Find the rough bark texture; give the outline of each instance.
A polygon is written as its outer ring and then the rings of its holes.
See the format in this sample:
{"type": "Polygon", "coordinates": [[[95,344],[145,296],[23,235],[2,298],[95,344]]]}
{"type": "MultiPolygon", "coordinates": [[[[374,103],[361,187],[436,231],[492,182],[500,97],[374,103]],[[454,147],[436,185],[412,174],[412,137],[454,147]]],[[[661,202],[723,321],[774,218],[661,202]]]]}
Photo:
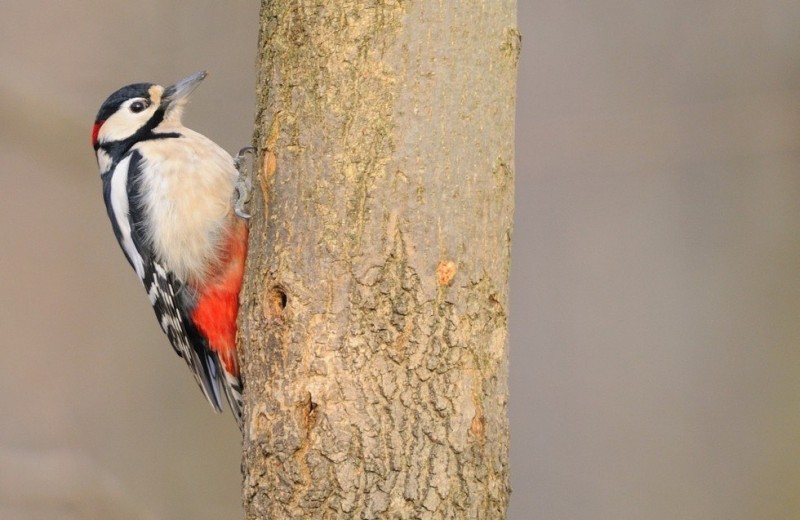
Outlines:
{"type": "Polygon", "coordinates": [[[272,0],[262,3],[256,140],[261,157],[240,323],[246,397],[244,502],[248,519],[317,518],[503,518],[508,500],[507,342],[508,282],[513,204],[513,121],[519,38],[514,0],[453,2],[272,0]]]}

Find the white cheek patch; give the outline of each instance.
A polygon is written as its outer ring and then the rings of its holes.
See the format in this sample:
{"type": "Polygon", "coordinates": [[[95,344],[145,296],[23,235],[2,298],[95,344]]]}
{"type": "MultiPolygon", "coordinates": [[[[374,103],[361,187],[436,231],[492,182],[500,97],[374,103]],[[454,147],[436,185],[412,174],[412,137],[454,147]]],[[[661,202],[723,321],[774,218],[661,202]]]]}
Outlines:
{"type": "Polygon", "coordinates": [[[152,103],[147,109],[137,113],[133,113],[125,106],[122,107],[104,122],[101,127],[98,134],[98,142],[102,143],[123,140],[135,134],[152,116],[158,107],[158,104],[152,103]]]}

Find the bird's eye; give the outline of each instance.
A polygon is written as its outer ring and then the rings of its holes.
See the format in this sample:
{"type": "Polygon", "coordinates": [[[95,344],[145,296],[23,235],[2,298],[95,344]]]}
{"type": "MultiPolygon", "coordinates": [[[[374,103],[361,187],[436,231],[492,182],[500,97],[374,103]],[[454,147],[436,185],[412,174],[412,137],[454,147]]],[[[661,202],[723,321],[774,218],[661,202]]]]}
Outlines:
{"type": "Polygon", "coordinates": [[[143,111],[146,107],[145,103],[141,101],[134,101],[130,106],[130,111],[136,113],[143,111]]]}

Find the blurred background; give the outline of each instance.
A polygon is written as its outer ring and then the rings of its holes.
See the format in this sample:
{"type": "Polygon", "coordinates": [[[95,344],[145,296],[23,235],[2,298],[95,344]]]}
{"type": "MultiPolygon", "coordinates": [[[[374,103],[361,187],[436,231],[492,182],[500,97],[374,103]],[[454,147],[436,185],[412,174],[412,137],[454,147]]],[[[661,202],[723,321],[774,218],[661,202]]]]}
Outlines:
{"type": "MultiPolygon", "coordinates": [[[[509,519],[713,519],[800,518],[800,3],[786,0],[671,2],[519,0],[519,23],[523,38],[518,89],[516,194],[511,303],[511,359],[512,495],[509,519]]],[[[99,105],[118,86],[137,81],[171,82],[203,68],[211,71],[187,113],[186,122],[232,151],[249,142],[252,130],[258,2],[250,1],[170,3],[141,0],[65,3],[6,0],[0,8],[0,378],[0,519],[240,519],[240,448],[234,420],[213,415],[183,364],[169,349],[134,275],[122,257],[106,218],[88,132],[99,105]]]]}

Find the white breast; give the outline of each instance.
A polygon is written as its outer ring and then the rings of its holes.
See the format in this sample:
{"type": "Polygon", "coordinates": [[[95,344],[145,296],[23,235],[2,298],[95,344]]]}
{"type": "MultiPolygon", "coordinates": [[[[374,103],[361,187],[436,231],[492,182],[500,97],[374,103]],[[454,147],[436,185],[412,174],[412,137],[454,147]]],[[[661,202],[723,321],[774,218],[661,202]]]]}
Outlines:
{"type": "Polygon", "coordinates": [[[217,263],[226,228],[231,218],[233,192],[237,175],[231,156],[220,147],[204,136],[188,129],[182,127],[165,131],[177,131],[185,137],[150,140],[135,145],[145,159],[140,188],[146,220],[145,231],[154,248],[154,253],[164,266],[182,279],[199,281],[217,263]]]}

